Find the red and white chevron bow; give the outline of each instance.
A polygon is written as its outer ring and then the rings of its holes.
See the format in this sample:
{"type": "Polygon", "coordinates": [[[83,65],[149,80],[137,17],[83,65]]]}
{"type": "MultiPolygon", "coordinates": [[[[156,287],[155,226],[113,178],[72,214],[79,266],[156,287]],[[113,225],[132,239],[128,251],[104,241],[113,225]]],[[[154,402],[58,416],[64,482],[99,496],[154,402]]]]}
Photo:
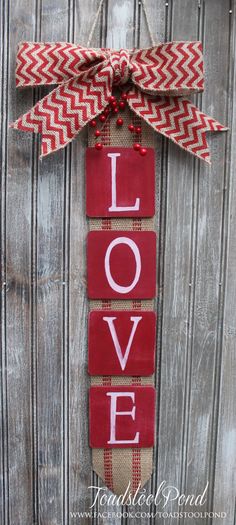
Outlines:
{"type": "Polygon", "coordinates": [[[205,161],[210,162],[210,154],[206,138],[205,131],[222,131],[228,129],[198,109],[193,103],[186,99],[184,95],[203,91],[204,84],[202,46],[200,42],[175,42],[160,44],[149,49],[116,51],[109,49],[99,49],[87,48],[68,43],[34,43],[24,42],[19,44],[17,57],[16,82],[18,87],[59,84],[56,88],[41,100],[30,110],[10,126],[13,128],[42,134],[42,157],[67,145],[87,123],[102,112],[109,103],[112,87],[126,85],[129,107],[157,131],[172,140],[182,148],[205,161]]]}

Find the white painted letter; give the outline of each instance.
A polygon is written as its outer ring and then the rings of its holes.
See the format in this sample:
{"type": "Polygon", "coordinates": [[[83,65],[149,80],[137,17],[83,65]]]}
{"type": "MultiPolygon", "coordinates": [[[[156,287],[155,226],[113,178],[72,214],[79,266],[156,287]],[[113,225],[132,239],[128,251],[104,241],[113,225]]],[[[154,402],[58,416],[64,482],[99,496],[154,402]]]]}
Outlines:
{"type": "Polygon", "coordinates": [[[117,319],[116,317],[103,317],[103,320],[108,323],[108,324],[112,338],[115,348],[117,356],[119,360],[122,371],[124,371],[126,367],[127,362],[131,347],[136,330],[139,322],[142,318],[143,317],[130,317],[130,319],[133,323],[133,325],[128,342],[124,355],[122,353],[120,343],[119,343],[115,327],[113,321],[117,319]]]}
{"type": "Polygon", "coordinates": [[[106,394],[106,395],[111,397],[110,414],[110,440],[106,443],[111,444],[122,444],[139,443],[139,432],[136,432],[135,438],[132,440],[116,440],[116,417],[121,415],[126,416],[130,416],[134,421],[135,419],[136,406],[133,406],[132,411],[121,411],[117,412],[117,398],[122,397],[130,397],[134,404],[135,398],[135,392],[110,392],[106,394]]]}
{"type": "Polygon", "coordinates": [[[139,279],[141,271],[141,259],[139,249],[134,241],[126,237],[118,237],[111,242],[107,249],[105,257],[105,271],[108,282],[112,289],[117,292],[122,294],[126,294],[130,292],[136,285],[139,279]],[[128,245],[131,249],[134,255],[136,263],[136,271],[135,276],[132,282],[129,286],[121,286],[117,284],[114,280],[111,275],[110,266],[110,255],[112,250],[115,246],[120,244],[124,244],[128,245]]]}
{"type": "Polygon", "coordinates": [[[106,155],[111,158],[111,174],[112,196],[112,203],[110,207],[109,206],[109,211],[115,212],[130,211],[136,211],[140,209],[140,198],[136,198],[135,205],[131,206],[117,206],[117,199],[116,178],[116,158],[120,156],[122,154],[118,153],[111,153],[106,155]]]}

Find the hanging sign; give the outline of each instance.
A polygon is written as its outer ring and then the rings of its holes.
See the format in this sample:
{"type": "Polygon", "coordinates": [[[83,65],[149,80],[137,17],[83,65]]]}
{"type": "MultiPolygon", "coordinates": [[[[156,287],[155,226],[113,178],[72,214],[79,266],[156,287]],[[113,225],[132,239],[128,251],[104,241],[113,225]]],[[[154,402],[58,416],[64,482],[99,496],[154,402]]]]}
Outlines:
{"type": "MultiPolygon", "coordinates": [[[[156,233],[149,230],[142,231],[142,219],[154,216],[155,206],[154,149],[145,147],[145,154],[140,156],[135,142],[135,148],[120,147],[88,148],[86,154],[86,211],[89,216],[105,218],[117,217],[127,221],[129,217],[139,217],[139,231],[108,229],[90,231],[87,240],[87,283],[89,299],[104,301],[107,307],[114,300],[123,306],[119,309],[106,308],[91,310],[88,321],[88,371],[91,378],[102,377],[102,384],[91,386],[89,396],[90,444],[93,450],[93,459],[94,467],[113,491],[114,485],[110,475],[107,479],[107,456],[109,449],[111,454],[111,463],[115,466],[117,461],[113,459],[115,449],[120,454],[119,465],[123,465],[122,469],[127,470],[127,456],[132,450],[137,462],[141,462],[141,454],[145,451],[147,467],[150,475],[152,450],[155,440],[155,402],[156,394],[152,378],[155,362],[156,330],[156,315],[154,311],[139,308],[127,309],[127,300],[139,303],[143,300],[154,299],[156,295],[156,233]],[[104,470],[102,474],[96,469],[101,462],[100,454],[103,449],[104,470]],[[143,385],[143,378],[148,380],[143,385]]],[[[134,481],[133,488],[142,483],[141,471],[131,470],[130,475],[134,481]]],[[[104,225],[112,228],[116,224],[115,220],[104,225]]],[[[137,133],[141,135],[142,130],[140,126],[137,133]]],[[[95,130],[95,141],[98,136],[95,130]]]]}
{"type": "MultiPolygon", "coordinates": [[[[156,319],[153,302],[157,294],[156,282],[157,268],[157,244],[152,219],[155,213],[155,182],[154,151],[148,138],[147,127],[170,139],[183,149],[206,162],[210,162],[210,154],[206,138],[206,131],[223,131],[227,128],[200,110],[186,98],[189,94],[202,92],[204,88],[202,46],[200,42],[180,42],[158,43],[147,49],[97,49],[64,42],[50,43],[23,42],[18,45],[16,80],[18,87],[49,85],[56,85],[53,90],[10,126],[15,129],[42,134],[42,157],[65,147],[89,122],[92,147],[88,148],[86,154],[86,213],[90,220],[90,231],[87,238],[87,289],[90,307],[88,322],[88,369],[92,384],[89,394],[90,445],[92,449],[93,467],[110,489],[117,493],[124,493],[129,482],[133,493],[148,480],[152,471],[152,448],[155,442],[155,392],[153,376],[155,361],[156,319]],[[118,139],[118,131],[126,129],[122,139],[118,139]],[[111,125],[112,118],[115,123],[115,132],[111,125]]],[[[95,25],[103,0],[101,0],[94,24],[95,25]]]]}

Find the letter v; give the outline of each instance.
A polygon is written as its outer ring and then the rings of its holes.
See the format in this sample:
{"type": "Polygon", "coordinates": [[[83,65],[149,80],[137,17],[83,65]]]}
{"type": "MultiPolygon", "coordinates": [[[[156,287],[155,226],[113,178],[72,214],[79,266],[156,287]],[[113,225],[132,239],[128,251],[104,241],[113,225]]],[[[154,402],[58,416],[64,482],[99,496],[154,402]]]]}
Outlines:
{"type": "Polygon", "coordinates": [[[139,317],[135,316],[136,317],[130,317],[130,319],[133,323],[133,326],[130,335],[127,347],[126,348],[124,355],[122,354],[121,347],[119,342],[114,324],[114,321],[118,318],[114,317],[103,317],[103,320],[108,323],[108,324],[117,355],[122,371],[124,371],[126,367],[127,362],[129,355],[133,340],[138,324],[142,318],[143,317],[139,317]]]}

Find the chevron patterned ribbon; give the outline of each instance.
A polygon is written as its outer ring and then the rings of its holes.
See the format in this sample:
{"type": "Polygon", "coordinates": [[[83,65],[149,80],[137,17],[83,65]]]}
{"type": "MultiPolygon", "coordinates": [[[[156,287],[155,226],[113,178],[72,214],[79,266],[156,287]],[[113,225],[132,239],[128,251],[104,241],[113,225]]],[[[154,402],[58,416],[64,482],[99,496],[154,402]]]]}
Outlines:
{"type": "Polygon", "coordinates": [[[87,123],[104,111],[109,102],[113,87],[118,86],[127,92],[129,108],[143,119],[158,132],[174,141],[177,145],[203,160],[210,162],[210,154],[206,138],[206,131],[223,131],[227,128],[198,109],[192,102],[184,97],[189,94],[203,91],[204,84],[202,48],[201,42],[173,42],[161,44],[147,49],[133,50],[123,49],[119,50],[87,48],[68,43],[41,43],[21,42],[19,46],[17,57],[16,80],[17,87],[59,84],[31,109],[11,125],[12,128],[42,134],[42,156],[47,155],[67,145],[87,123]]]}

